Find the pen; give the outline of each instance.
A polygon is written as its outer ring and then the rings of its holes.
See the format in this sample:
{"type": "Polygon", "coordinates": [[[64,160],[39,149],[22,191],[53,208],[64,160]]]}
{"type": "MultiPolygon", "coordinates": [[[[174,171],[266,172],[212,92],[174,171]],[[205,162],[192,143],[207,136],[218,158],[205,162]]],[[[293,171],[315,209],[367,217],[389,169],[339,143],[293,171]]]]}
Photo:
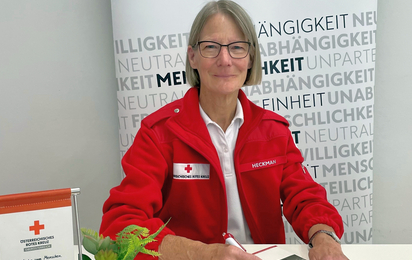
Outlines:
{"type": "Polygon", "coordinates": [[[231,245],[233,245],[241,249],[246,252],[246,249],[234,238],[232,234],[228,233],[225,233],[224,231],[223,236],[224,240],[225,238],[225,243],[231,245]]]}

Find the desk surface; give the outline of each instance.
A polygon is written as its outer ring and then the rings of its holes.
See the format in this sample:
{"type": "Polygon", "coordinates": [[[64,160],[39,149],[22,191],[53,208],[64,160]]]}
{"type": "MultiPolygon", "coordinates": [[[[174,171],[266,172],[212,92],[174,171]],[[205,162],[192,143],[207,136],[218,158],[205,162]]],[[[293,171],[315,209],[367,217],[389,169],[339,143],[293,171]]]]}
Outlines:
{"type": "MultiPolygon", "coordinates": [[[[412,244],[354,244],[350,245],[342,245],[343,250],[346,256],[351,260],[366,260],[370,259],[377,260],[390,260],[394,259],[399,260],[408,259],[412,259],[412,244]]],[[[306,245],[278,245],[278,247],[288,251],[293,254],[298,255],[308,260],[308,249],[306,245]]],[[[251,253],[258,251],[272,245],[257,245],[244,245],[247,251],[251,253]]],[[[75,248],[75,260],[77,260],[77,251],[78,253],[77,246],[75,248]]],[[[83,250],[84,255],[88,253],[83,250]]]]}
{"type": "MultiPolygon", "coordinates": [[[[370,259],[377,260],[390,260],[394,259],[398,260],[407,259],[412,259],[412,244],[352,244],[350,245],[342,245],[343,253],[351,260],[366,260],[370,259]]],[[[300,256],[308,260],[308,250],[307,245],[278,245],[278,247],[300,256]]],[[[245,245],[246,250],[252,253],[260,250],[271,245],[245,245]]]]}

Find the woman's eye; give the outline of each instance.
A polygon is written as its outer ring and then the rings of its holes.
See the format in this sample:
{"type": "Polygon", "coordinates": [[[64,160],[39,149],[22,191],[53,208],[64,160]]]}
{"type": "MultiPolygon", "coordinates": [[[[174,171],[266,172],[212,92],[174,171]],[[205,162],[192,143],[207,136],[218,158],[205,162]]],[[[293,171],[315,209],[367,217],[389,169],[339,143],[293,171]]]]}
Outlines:
{"type": "Polygon", "coordinates": [[[205,49],[215,49],[218,47],[215,45],[207,45],[206,44],[205,49]]]}

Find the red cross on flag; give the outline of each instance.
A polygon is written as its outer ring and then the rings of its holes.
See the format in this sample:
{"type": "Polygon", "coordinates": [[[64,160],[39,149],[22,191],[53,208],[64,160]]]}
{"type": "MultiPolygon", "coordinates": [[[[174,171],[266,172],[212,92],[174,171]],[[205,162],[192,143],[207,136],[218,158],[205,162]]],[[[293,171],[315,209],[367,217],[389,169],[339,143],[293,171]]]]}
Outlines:
{"type": "Polygon", "coordinates": [[[174,163],[173,166],[173,178],[176,179],[196,180],[203,179],[209,179],[210,177],[210,164],[192,163],[174,163]]]}
{"type": "Polygon", "coordinates": [[[0,196],[0,259],[74,259],[73,225],[71,199],[71,189],[54,190],[15,194],[0,196]]]}

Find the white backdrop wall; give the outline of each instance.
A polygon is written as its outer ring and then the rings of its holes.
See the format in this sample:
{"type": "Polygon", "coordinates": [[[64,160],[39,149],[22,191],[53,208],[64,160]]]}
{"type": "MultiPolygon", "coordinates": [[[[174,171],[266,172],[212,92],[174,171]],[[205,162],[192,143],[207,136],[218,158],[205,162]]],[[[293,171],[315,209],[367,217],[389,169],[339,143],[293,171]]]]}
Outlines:
{"type": "Polygon", "coordinates": [[[374,171],[374,239],[373,243],[412,243],[412,226],[411,222],[412,214],[410,203],[412,196],[412,169],[411,165],[412,155],[412,136],[411,132],[412,126],[412,104],[411,100],[412,92],[412,67],[409,63],[412,59],[412,49],[410,43],[412,39],[412,35],[404,32],[410,31],[409,26],[412,22],[410,14],[412,7],[412,2],[399,0],[391,1],[379,0],[378,5],[379,23],[378,27],[377,42],[376,80],[375,97],[375,129],[374,144],[375,148],[374,171]]]}
{"type": "Polygon", "coordinates": [[[48,0],[19,0],[15,1],[0,1],[0,152],[0,194],[5,194],[58,188],[81,187],[79,199],[81,224],[87,227],[98,229],[100,223],[102,203],[108,196],[110,188],[120,181],[119,170],[117,108],[116,100],[112,97],[116,92],[115,86],[110,1],[92,0],[85,1],[81,0],[60,1],[48,0]]]}
{"type": "MultiPolygon", "coordinates": [[[[109,189],[120,182],[119,169],[117,99],[113,98],[117,90],[114,67],[111,9],[109,0],[92,0],[88,1],[72,0],[18,0],[0,2],[0,29],[2,36],[0,48],[0,194],[69,187],[82,187],[80,198],[80,219],[83,226],[97,229],[100,223],[102,202],[107,198],[109,189]]],[[[408,63],[412,58],[412,50],[409,46],[412,38],[407,32],[412,19],[408,12],[412,9],[412,3],[399,0],[389,1],[378,0],[378,14],[379,20],[377,40],[374,135],[374,189],[373,220],[374,243],[412,243],[412,225],[409,221],[412,211],[408,206],[412,193],[410,186],[412,171],[408,163],[412,158],[412,139],[410,132],[412,120],[408,112],[412,110],[412,104],[409,100],[412,95],[412,70],[408,63]]]]}
{"type": "MultiPolygon", "coordinates": [[[[345,231],[342,239],[344,243],[372,243],[373,131],[373,116],[376,46],[376,0],[360,1],[355,0],[331,4],[330,1],[307,1],[303,3],[298,1],[276,1],[258,0],[252,1],[236,0],[251,16],[259,41],[263,71],[262,84],[242,88],[248,98],[261,107],[278,113],[287,119],[295,142],[302,152],[306,165],[313,179],[325,187],[329,200],[342,215],[345,231]]],[[[112,9],[116,76],[118,81],[118,98],[120,128],[119,135],[121,157],[130,146],[143,118],[164,105],[182,97],[189,86],[185,82],[184,74],[189,30],[194,17],[206,1],[183,0],[162,2],[163,9],[152,8],[152,1],[112,0],[112,9]],[[187,15],[180,15],[180,6],[187,6],[187,15]]],[[[285,218],[286,243],[303,243],[294,234],[285,218]]]]}

